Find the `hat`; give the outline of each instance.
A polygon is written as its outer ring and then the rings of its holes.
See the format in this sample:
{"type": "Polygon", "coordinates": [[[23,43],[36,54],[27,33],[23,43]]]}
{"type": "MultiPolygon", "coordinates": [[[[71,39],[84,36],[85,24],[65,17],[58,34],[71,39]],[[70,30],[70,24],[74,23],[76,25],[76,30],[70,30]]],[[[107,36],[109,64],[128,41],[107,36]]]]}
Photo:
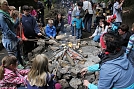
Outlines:
{"type": "Polygon", "coordinates": [[[76,16],[80,16],[80,12],[76,12],[75,15],[76,16]]]}

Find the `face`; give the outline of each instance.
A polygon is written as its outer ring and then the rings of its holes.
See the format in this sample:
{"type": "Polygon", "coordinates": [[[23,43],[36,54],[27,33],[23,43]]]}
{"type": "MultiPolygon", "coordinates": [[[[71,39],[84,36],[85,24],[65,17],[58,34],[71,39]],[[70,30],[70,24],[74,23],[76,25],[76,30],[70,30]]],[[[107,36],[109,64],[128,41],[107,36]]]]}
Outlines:
{"type": "Polygon", "coordinates": [[[61,14],[58,14],[58,18],[61,18],[61,14]]]}
{"type": "Polygon", "coordinates": [[[8,2],[5,1],[1,6],[1,9],[6,12],[8,12],[9,8],[8,2]]]}
{"type": "Polygon", "coordinates": [[[82,7],[80,6],[78,6],[78,7],[80,11],[82,7]]]}
{"type": "Polygon", "coordinates": [[[51,27],[54,25],[52,23],[48,25],[51,27]]]}
{"type": "Polygon", "coordinates": [[[122,35],[126,33],[120,29],[118,29],[119,36],[120,35],[122,35]]]}
{"type": "Polygon", "coordinates": [[[9,68],[12,70],[15,70],[18,64],[16,61],[16,64],[11,64],[9,68]]]}
{"type": "Polygon", "coordinates": [[[29,15],[30,11],[31,10],[23,10],[23,12],[25,15],[29,15]]]}

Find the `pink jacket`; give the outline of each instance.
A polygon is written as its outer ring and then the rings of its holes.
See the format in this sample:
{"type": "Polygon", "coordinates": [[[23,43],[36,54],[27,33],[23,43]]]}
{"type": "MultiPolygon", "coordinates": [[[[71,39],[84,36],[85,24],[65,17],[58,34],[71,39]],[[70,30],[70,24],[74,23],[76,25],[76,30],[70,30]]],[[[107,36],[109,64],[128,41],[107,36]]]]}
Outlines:
{"type": "Polygon", "coordinates": [[[30,12],[32,16],[36,17],[37,15],[37,14],[36,10],[33,10],[30,12]]]}
{"type": "Polygon", "coordinates": [[[24,76],[27,75],[28,71],[29,72],[28,68],[27,70],[17,70],[16,68],[16,71],[13,71],[9,69],[5,68],[4,69],[4,77],[1,81],[0,79],[0,89],[17,89],[17,85],[20,84],[24,84],[25,85],[26,84],[26,80],[24,76]]]}

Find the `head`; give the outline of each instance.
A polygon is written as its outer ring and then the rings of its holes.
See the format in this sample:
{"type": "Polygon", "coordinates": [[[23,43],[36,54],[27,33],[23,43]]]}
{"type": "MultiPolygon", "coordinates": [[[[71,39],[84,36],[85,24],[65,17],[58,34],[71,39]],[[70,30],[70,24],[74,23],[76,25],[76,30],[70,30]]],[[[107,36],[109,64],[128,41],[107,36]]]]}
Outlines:
{"type": "Polygon", "coordinates": [[[6,12],[10,11],[9,10],[9,6],[7,0],[0,0],[0,9],[6,12]]]}
{"type": "Polygon", "coordinates": [[[17,58],[14,56],[5,56],[2,60],[2,65],[0,67],[0,80],[3,79],[4,73],[4,68],[7,68],[14,71],[16,69],[17,65],[17,58]]]}
{"type": "Polygon", "coordinates": [[[48,23],[51,28],[53,25],[53,20],[48,20],[48,23]]]}
{"type": "Polygon", "coordinates": [[[80,11],[83,6],[83,2],[79,1],[77,4],[77,5],[79,9],[80,11]]]}
{"type": "Polygon", "coordinates": [[[30,11],[30,9],[28,5],[25,5],[21,8],[23,9],[23,13],[26,15],[29,15],[30,11]]]}
{"type": "Polygon", "coordinates": [[[11,15],[12,18],[15,19],[19,16],[19,11],[18,10],[14,10],[11,15]]]}
{"type": "Polygon", "coordinates": [[[32,10],[34,9],[33,6],[29,6],[29,9],[32,10]]]}
{"type": "Polygon", "coordinates": [[[129,26],[125,24],[123,24],[119,26],[118,31],[119,35],[122,35],[128,32],[129,30],[129,26]]]}
{"type": "Polygon", "coordinates": [[[120,50],[121,46],[121,42],[120,37],[121,36],[115,35],[115,33],[109,32],[104,34],[103,34],[101,38],[100,37],[101,48],[103,48],[106,52],[113,53],[117,52],[119,48],[120,50]]]}
{"type": "Polygon", "coordinates": [[[134,31],[134,22],[132,25],[132,29],[130,30],[134,31]]]}
{"type": "Polygon", "coordinates": [[[36,2],[38,2],[38,0],[33,0],[36,2]]]}
{"type": "Polygon", "coordinates": [[[45,80],[47,76],[46,72],[47,73],[50,74],[48,68],[48,59],[46,55],[44,54],[38,54],[34,59],[34,61],[33,61],[31,69],[29,73],[28,74],[28,80],[30,83],[30,85],[42,86],[46,85],[46,80],[45,80]]]}
{"type": "Polygon", "coordinates": [[[62,17],[61,13],[57,13],[56,18],[57,19],[61,20],[62,18],[62,17]]]}

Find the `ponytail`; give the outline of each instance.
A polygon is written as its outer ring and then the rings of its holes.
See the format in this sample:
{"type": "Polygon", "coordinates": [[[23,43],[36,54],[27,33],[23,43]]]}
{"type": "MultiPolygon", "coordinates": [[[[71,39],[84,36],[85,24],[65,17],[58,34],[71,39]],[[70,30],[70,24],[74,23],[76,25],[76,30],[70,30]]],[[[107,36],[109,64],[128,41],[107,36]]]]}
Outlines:
{"type": "Polygon", "coordinates": [[[2,64],[0,67],[0,79],[1,81],[4,77],[4,66],[2,64]]]}

